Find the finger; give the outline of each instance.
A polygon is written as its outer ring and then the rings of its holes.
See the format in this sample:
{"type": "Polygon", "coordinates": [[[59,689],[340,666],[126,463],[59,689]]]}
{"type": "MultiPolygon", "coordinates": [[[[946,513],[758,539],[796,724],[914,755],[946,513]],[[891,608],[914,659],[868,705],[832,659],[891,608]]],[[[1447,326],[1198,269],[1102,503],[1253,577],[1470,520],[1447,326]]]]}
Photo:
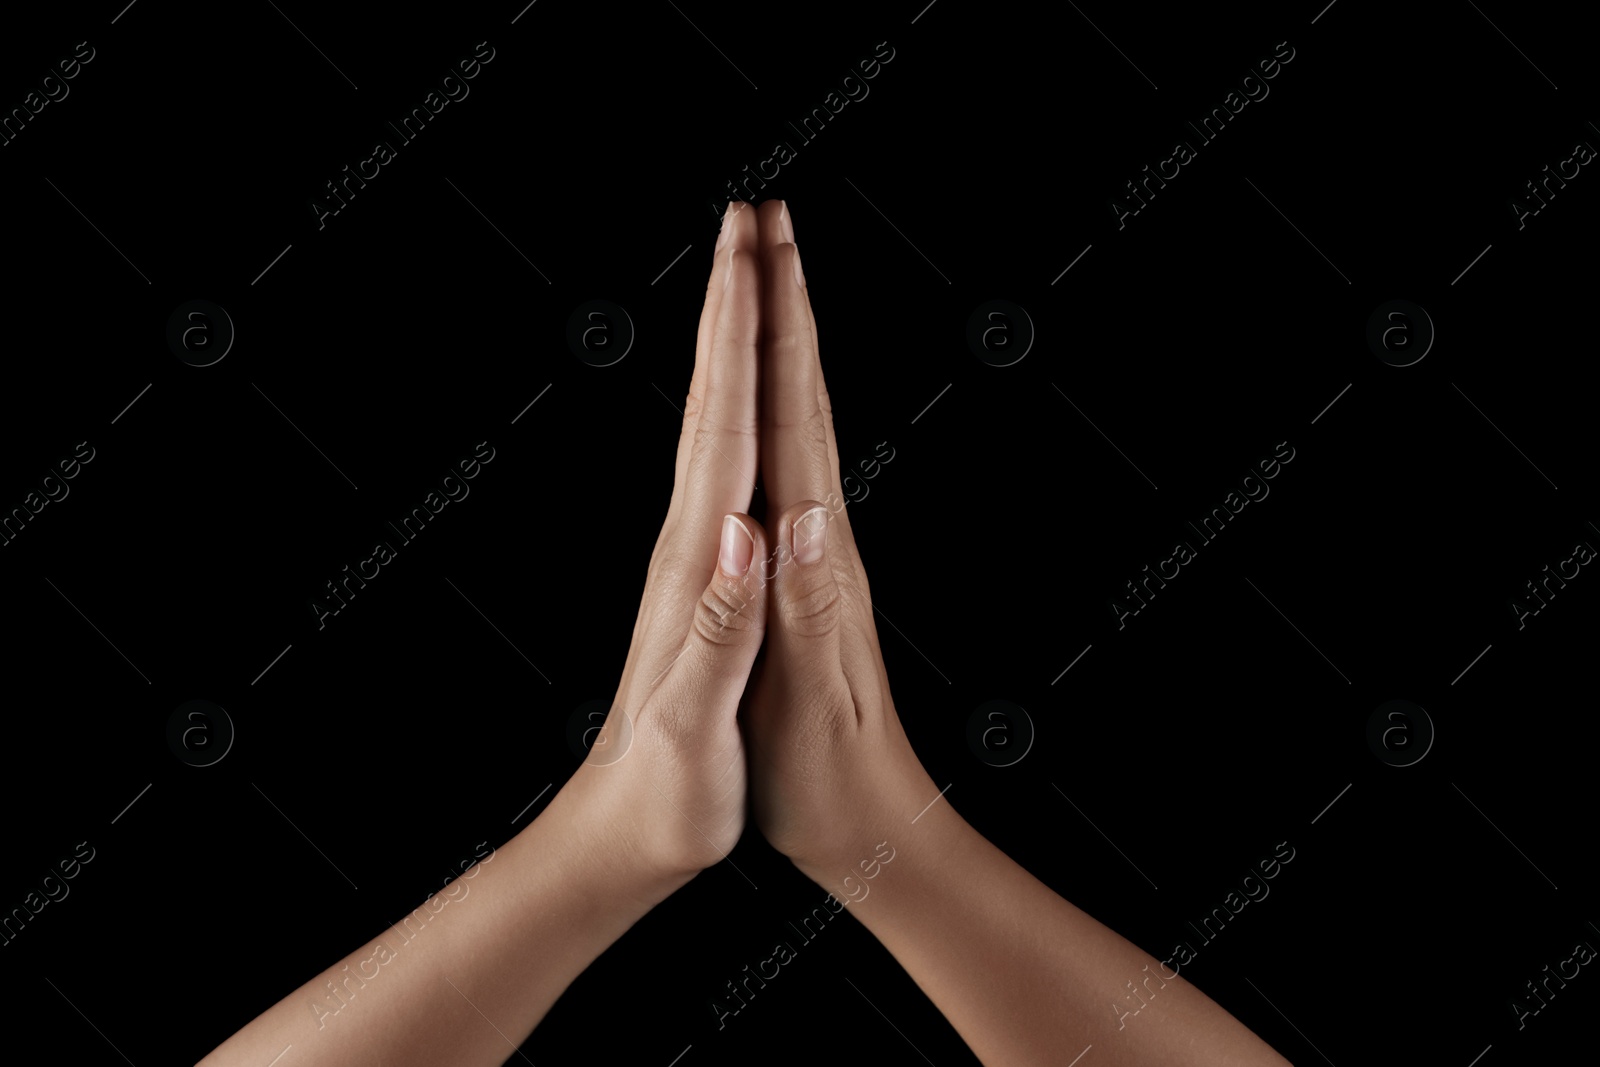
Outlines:
{"type": "Polygon", "coordinates": [[[712,281],[725,287],[718,310],[703,380],[703,399],[691,439],[689,461],[685,469],[681,513],[676,518],[674,536],[681,538],[680,545],[700,544],[705,533],[714,536],[725,514],[749,510],[758,464],[759,371],[757,350],[760,310],[760,280],[754,254],[729,247],[721,280],[712,281]]]}
{"type": "Polygon", "coordinates": [[[750,205],[738,201],[729,203],[717,241],[697,333],[695,364],[683,409],[683,421],[676,455],[674,488],[668,512],[668,526],[674,521],[681,510],[696,431],[704,403],[706,382],[713,356],[713,346],[721,305],[726,291],[724,284],[728,260],[735,251],[754,252],[757,246],[757,225],[754,211],[747,211],[750,205]]]}
{"type": "Polygon", "coordinates": [[[767,589],[758,562],[768,556],[766,532],[750,516],[736,512],[721,519],[716,566],[695,607],[692,620],[678,653],[661,672],[661,678],[645,705],[678,720],[672,725],[686,729],[696,724],[705,713],[725,716],[732,721],[766,628],[767,589]]]}
{"type": "Polygon", "coordinates": [[[779,684],[798,687],[793,692],[840,679],[841,592],[828,556],[838,548],[830,543],[832,517],[828,508],[814,500],[802,500],[787,507],[780,516],[775,532],[778,550],[767,562],[760,576],[772,587],[767,639],[771,648],[765,669],[780,672],[779,684]]]}
{"type": "MultiPolygon", "coordinates": [[[[763,253],[762,372],[761,450],[767,497],[779,511],[801,500],[826,500],[834,493],[834,470],[830,464],[825,422],[819,402],[820,374],[814,330],[798,250],[792,241],[782,240],[767,246],[763,253]]],[[[780,237],[790,236],[782,203],[763,205],[763,222],[764,237],[776,225],[780,237]]]]}
{"type": "MultiPolygon", "coordinates": [[[[835,506],[842,497],[841,471],[834,431],[831,407],[820,362],[820,346],[814,313],[807,294],[804,299],[806,320],[810,326],[816,363],[813,372],[817,389],[818,407],[821,413],[828,458],[827,464],[830,481],[829,490],[834,496],[824,495],[823,499],[835,506]]],[[[763,259],[781,255],[780,246],[795,243],[792,219],[785,201],[768,201],[756,210],[759,223],[758,243],[763,259]]],[[[848,530],[848,519],[841,510],[838,514],[848,530]]]]}

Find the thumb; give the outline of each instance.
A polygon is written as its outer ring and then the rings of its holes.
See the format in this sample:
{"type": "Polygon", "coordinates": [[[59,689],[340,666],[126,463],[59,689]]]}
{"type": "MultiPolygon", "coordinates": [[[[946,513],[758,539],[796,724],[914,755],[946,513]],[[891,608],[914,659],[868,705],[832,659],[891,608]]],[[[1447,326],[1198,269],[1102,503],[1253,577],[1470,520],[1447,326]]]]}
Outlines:
{"type": "Polygon", "coordinates": [[[766,556],[766,538],[762,527],[746,514],[726,514],[720,529],[717,563],[695,609],[683,650],[671,666],[659,697],[675,704],[694,708],[711,707],[733,717],[764,634],[767,593],[758,562],[766,556]]]}
{"type": "Polygon", "coordinates": [[[840,593],[828,556],[832,517],[827,507],[809,499],[791,506],[780,517],[777,533],[779,542],[775,565],[770,563],[764,575],[773,589],[769,640],[773,647],[768,661],[797,677],[830,677],[840,672],[840,593]]]}

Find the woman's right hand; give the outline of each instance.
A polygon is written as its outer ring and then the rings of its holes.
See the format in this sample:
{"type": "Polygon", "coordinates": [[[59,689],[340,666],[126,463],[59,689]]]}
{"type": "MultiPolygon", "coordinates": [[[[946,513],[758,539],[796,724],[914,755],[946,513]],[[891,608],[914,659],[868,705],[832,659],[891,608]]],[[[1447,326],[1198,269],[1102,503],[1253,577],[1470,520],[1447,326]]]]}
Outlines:
{"type": "MultiPolygon", "coordinates": [[[[759,573],[767,591],[767,647],[745,716],[754,816],[768,840],[805,874],[851,906],[856,918],[890,951],[983,1062],[990,1064],[1061,1064],[1094,1048],[1095,1063],[1111,1067],[1288,1067],[1287,1062],[1197,988],[1052,891],[990,843],[945,801],[910,746],[894,706],[878,641],[869,587],[840,496],[840,468],[811,309],[785,204],[770,201],[759,208],[762,297],[761,467],[769,503],[771,556],[759,573]]],[[[958,543],[947,515],[929,515],[931,534],[958,543]]]]}
{"type": "Polygon", "coordinates": [[[845,511],[837,446],[820,362],[815,323],[785,203],[771,200],[758,208],[762,287],[760,463],[768,503],[770,556],[760,565],[768,594],[767,647],[746,713],[754,815],[767,840],[803,872],[845,900],[857,894],[862,872],[893,828],[903,826],[939,793],[912,750],[895,710],[874,623],[870,590],[845,511]]]}

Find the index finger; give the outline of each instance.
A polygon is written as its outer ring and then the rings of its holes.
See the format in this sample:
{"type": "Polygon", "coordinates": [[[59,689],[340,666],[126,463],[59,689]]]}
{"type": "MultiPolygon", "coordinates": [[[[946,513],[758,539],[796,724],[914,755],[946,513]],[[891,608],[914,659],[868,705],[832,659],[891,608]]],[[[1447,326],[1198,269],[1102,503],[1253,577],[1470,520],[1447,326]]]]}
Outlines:
{"type": "Polygon", "coordinates": [[[828,500],[837,490],[837,459],[830,456],[830,429],[821,402],[823,387],[815,331],[799,255],[783,201],[768,201],[758,211],[763,266],[761,460],[766,490],[772,511],[778,512],[802,500],[828,500]]]}

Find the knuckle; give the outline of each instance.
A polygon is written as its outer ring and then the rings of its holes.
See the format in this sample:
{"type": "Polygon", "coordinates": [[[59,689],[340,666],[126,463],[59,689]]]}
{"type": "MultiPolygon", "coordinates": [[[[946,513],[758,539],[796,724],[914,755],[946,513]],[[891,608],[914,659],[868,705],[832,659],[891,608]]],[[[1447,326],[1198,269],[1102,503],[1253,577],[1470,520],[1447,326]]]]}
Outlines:
{"type": "Polygon", "coordinates": [[[697,446],[702,445],[710,447],[716,444],[718,438],[731,436],[753,438],[759,436],[754,409],[747,413],[731,419],[725,411],[703,412],[695,427],[695,442],[697,446]]]}
{"type": "Polygon", "coordinates": [[[750,634],[758,632],[762,625],[755,597],[739,582],[730,580],[719,580],[708,587],[701,597],[694,615],[694,630],[701,639],[718,646],[742,644],[750,634]]]}
{"type": "Polygon", "coordinates": [[[826,574],[780,599],[780,613],[786,630],[801,637],[820,637],[834,632],[838,626],[843,607],[838,585],[831,576],[826,574]]]}
{"type": "Polygon", "coordinates": [[[787,355],[796,353],[812,356],[815,350],[815,338],[809,328],[797,327],[774,330],[763,337],[763,348],[769,351],[787,355]]]}
{"type": "Polygon", "coordinates": [[[663,590],[665,595],[696,582],[701,563],[682,552],[671,538],[664,538],[662,544],[651,560],[646,576],[647,588],[663,590]]]}
{"type": "Polygon", "coordinates": [[[814,402],[803,415],[796,418],[788,418],[774,417],[769,420],[775,428],[784,430],[797,429],[812,431],[804,436],[808,446],[812,444],[814,439],[823,441],[825,446],[825,438],[821,433],[827,428],[822,409],[814,402]]]}

